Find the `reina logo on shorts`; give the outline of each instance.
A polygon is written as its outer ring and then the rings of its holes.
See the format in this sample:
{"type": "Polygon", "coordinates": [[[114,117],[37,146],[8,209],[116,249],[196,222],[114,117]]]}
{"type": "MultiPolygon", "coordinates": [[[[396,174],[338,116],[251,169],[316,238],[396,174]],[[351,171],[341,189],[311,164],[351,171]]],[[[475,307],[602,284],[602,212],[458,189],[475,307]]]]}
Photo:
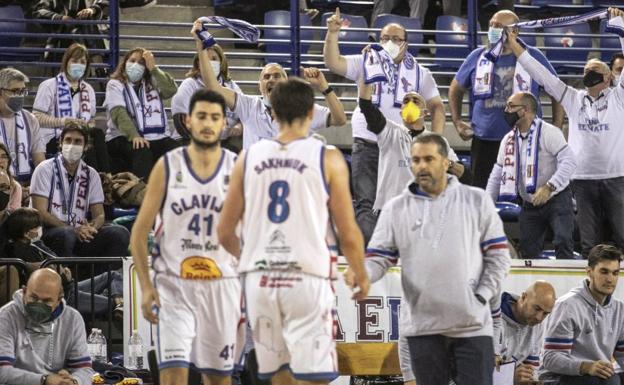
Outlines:
{"type": "Polygon", "coordinates": [[[216,279],[222,277],[222,272],[214,260],[210,258],[195,256],[192,257],[189,257],[183,260],[181,264],[181,278],[186,279],[216,279]]]}

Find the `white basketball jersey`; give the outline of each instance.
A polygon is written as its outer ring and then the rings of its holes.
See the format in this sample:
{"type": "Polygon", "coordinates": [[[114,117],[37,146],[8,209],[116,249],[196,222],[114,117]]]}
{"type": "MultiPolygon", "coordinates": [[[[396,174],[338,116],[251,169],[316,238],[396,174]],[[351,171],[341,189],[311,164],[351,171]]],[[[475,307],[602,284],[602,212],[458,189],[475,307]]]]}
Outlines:
{"type": "Polygon", "coordinates": [[[273,140],[263,140],[251,146],[246,153],[244,177],[245,210],[243,222],[243,245],[239,268],[240,272],[263,270],[284,270],[299,271],[321,277],[332,277],[332,264],[326,238],[328,231],[329,214],[327,205],[329,196],[323,168],[325,145],[315,138],[298,139],[285,145],[273,140]]]}
{"type": "Polygon", "coordinates": [[[165,155],[166,181],[166,195],[161,210],[156,232],[156,246],[154,262],[154,269],[159,272],[166,272],[188,279],[212,279],[237,276],[235,259],[220,246],[216,230],[224,200],[229,186],[230,177],[237,155],[222,148],[222,156],[213,175],[203,180],[195,174],[191,167],[190,160],[186,147],[173,149],[165,155]]]}

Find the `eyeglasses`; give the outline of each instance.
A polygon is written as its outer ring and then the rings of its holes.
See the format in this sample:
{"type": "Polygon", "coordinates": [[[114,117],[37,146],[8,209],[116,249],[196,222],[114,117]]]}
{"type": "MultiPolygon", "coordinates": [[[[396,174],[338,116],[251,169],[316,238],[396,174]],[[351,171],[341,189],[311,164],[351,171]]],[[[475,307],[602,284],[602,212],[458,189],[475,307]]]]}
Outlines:
{"type": "Polygon", "coordinates": [[[515,104],[507,103],[506,105],[506,109],[512,109],[518,107],[525,107],[526,109],[526,105],[515,104]]]}
{"type": "Polygon", "coordinates": [[[406,40],[401,38],[397,36],[384,36],[386,35],[382,36],[381,35],[380,42],[385,43],[391,40],[393,43],[398,44],[399,44],[406,41],[406,40]]]}
{"type": "Polygon", "coordinates": [[[26,88],[16,88],[12,89],[2,88],[3,91],[6,91],[16,96],[27,96],[28,94],[28,89],[26,88]]]}

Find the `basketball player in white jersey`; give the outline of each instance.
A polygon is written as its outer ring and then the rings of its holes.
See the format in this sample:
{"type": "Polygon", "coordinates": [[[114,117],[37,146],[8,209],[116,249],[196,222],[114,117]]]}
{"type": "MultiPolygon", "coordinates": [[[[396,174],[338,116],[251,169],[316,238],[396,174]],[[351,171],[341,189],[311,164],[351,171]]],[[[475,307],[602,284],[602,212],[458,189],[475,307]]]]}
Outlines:
{"type": "Polygon", "coordinates": [[[332,286],[335,260],[326,243],[330,213],[336,226],[342,251],[358,277],[353,287],[360,287],[354,298],[365,298],[370,284],[363,265],[363,239],[355,220],[349,188],[347,167],[342,155],[337,149],[326,148],[322,142],[308,135],[313,113],[314,93],[311,87],[300,79],[290,79],[276,84],[270,96],[274,114],[281,127],[276,139],[265,139],[251,146],[235,165],[230,188],[218,226],[219,239],[223,247],[235,256],[240,256],[239,271],[244,276],[243,283],[247,313],[252,328],[260,378],[272,378],[273,385],[306,384],[327,384],[338,375],[334,336],[335,329],[334,310],[335,295],[332,286]],[[244,246],[234,231],[242,219],[244,246]]]}
{"type": "Polygon", "coordinates": [[[216,229],[236,155],[220,147],[219,138],[225,126],[225,102],[221,96],[211,91],[199,90],[192,96],[186,122],[191,140],[190,145],[170,151],[157,162],[150,176],[145,197],[132,231],[131,248],[142,292],[142,309],[144,317],[151,322],[158,324],[158,355],[161,385],[188,384],[188,369],[192,368],[202,373],[204,384],[228,385],[236,358],[237,332],[240,322],[241,289],[236,269],[236,260],[219,245],[216,229]],[[156,229],[157,246],[153,252],[154,282],[150,280],[147,257],[147,236],[158,214],[159,219],[156,229]]]}

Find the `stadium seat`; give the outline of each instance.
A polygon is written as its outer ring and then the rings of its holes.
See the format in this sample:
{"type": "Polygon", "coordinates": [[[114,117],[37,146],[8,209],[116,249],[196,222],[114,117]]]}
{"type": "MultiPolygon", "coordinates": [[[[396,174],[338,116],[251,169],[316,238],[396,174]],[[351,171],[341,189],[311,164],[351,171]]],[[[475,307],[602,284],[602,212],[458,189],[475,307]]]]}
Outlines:
{"type": "Polygon", "coordinates": [[[581,69],[586,61],[588,54],[592,47],[592,39],[589,37],[575,37],[576,34],[591,34],[589,24],[585,23],[571,26],[552,28],[548,28],[543,32],[551,34],[557,33],[565,36],[544,36],[544,44],[547,58],[556,69],[565,71],[581,69]],[[552,63],[557,60],[560,63],[552,63]],[[569,63],[571,62],[580,62],[578,63],[569,63]]]}
{"type": "MultiPolygon", "coordinates": [[[[339,44],[340,53],[343,55],[360,54],[362,50],[368,43],[368,32],[364,31],[350,31],[349,28],[369,28],[366,20],[363,16],[343,14],[341,12],[341,17],[346,21],[346,25],[342,27],[339,37],[339,41],[342,43],[347,42],[360,42],[363,44],[339,44]]],[[[327,12],[322,15],[321,22],[322,27],[326,25],[326,20],[333,15],[333,12],[327,12]]],[[[324,29],[321,34],[321,40],[325,39],[326,32],[324,29]]]]}
{"type": "MultiPolygon", "coordinates": [[[[420,30],[422,27],[420,20],[403,16],[391,14],[380,14],[375,20],[371,28],[381,28],[390,23],[396,23],[401,25],[408,30],[420,30]]],[[[421,33],[412,32],[408,34],[408,39],[410,44],[422,44],[423,40],[423,34],[421,33]]],[[[409,52],[414,56],[418,55],[420,48],[418,47],[410,47],[409,52]]],[[[378,31],[376,35],[379,42],[380,33],[378,31]]]]}
{"type": "MultiPolygon", "coordinates": [[[[470,51],[468,44],[468,36],[464,34],[448,34],[436,32],[435,39],[437,45],[447,44],[464,45],[466,47],[437,47],[435,52],[436,64],[443,69],[458,69],[463,61],[451,61],[443,59],[464,59],[469,55],[470,51]]],[[[438,17],[436,23],[436,31],[443,31],[468,32],[468,23],[466,19],[453,16],[444,15],[438,17]]]]}
{"type": "MultiPolygon", "coordinates": [[[[289,41],[284,43],[274,42],[270,42],[265,45],[267,53],[275,53],[290,54],[291,50],[290,42],[292,39],[290,28],[276,29],[264,29],[263,38],[268,39],[279,39],[289,41]]],[[[276,11],[267,11],[264,16],[264,24],[268,25],[285,26],[290,27],[290,11],[274,10],[276,11]]],[[[300,36],[301,40],[313,40],[313,30],[301,30],[300,36]]],[[[276,62],[284,64],[290,62],[290,58],[282,58],[266,57],[265,60],[267,63],[276,62]]],[[[300,14],[300,27],[311,26],[310,17],[306,14],[300,14]]],[[[304,55],[309,51],[310,44],[301,44],[301,54],[304,55]]]]}
{"type": "MultiPolygon", "coordinates": [[[[555,254],[555,250],[543,250],[541,254],[537,259],[544,259],[555,260],[556,258],[555,254]]],[[[583,259],[580,253],[574,252],[572,258],[569,259],[572,259],[579,260],[583,259]]]]}
{"type": "Polygon", "coordinates": [[[500,218],[504,222],[517,222],[519,215],[521,211],[521,207],[515,203],[507,202],[496,202],[495,206],[500,218]]]}
{"type": "Polygon", "coordinates": [[[599,40],[600,52],[600,59],[608,63],[611,59],[612,55],[618,52],[622,53],[622,47],[618,36],[614,34],[605,32],[605,29],[607,21],[603,19],[600,24],[600,36],[599,40]]]}
{"type": "Polygon", "coordinates": [[[0,7],[0,19],[13,19],[16,21],[0,21],[0,46],[4,48],[2,54],[0,54],[0,60],[5,60],[16,57],[15,53],[7,55],[6,48],[15,48],[20,47],[21,39],[15,36],[4,36],[3,32],[26,33],[26,25],[24,21],[24,14],[22,8],[16,5],[12,5],[10,6],[0,7]]]}

